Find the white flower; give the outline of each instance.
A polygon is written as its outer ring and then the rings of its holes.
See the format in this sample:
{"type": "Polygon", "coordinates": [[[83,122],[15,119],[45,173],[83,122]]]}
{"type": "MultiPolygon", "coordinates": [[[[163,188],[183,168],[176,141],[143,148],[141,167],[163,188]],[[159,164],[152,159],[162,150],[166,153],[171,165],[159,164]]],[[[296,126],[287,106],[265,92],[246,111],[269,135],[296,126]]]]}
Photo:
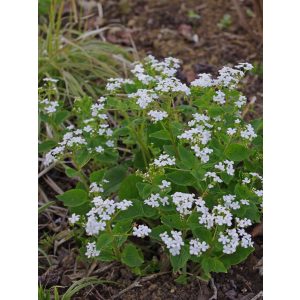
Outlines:
{"type": "Polygon", "coordinates": [[[100,251],[96,249],[96,243],[94,242],[90,243],[88,243],[86,247],[86,251],[85,255],[89,258],[93,257],[97,257],[100,253],[100,251]]]}
{"type": "Polygon", "coordinates": [[[145,200],[144,199],[144,203],[154,208],[160,206],[160,203],[164,206],[169,204],[168,200],[169,200],[167,196],[163,197],[163,198],[157,193],[155,194],[151,194],[149,198],[145,200]]]}
{"type": "Polygon", "coordinates": [[[104,152],[104,148],[103,147],[99,145],[99,146],[96,147],[95,150],[97,153],[103,153],[104,152]]]}
{"type": "Polygon", "coordinates": [[[177,192],[172,195],[172,200],[173,202],[176,206],[176,210],[182,215],[186,215],[191,214],[192,210],[192,206],[195,201],[194,196],[196,195],[192,194],[179,192],[177,192]]]}
{"type": "Polygon", "coordinates": [[[107,146],[110,147],[114,147],[114,141],[110,140],[109,139],[106,143],[107,146]]]}
{"type": "Polygon", "coordinates": [[[206,172],[204,176],[207,178],[208,177],[212,178],[214,182],[222,183],[223,182],[221,178],[218,176],[217,176],[215,172],[206,172]]]}
{"type": "Polygon", "coordinates": [[[86,132],[90,132],[94,129],[89,125],[86,126],[82,129],[86,132]]]}
{"type": "Polygon", "coordinates": [[[165,244],[169,250],[172,256],[175,256],[180,254],[181,247],[185,244],[184,243],[182,239],[182,233],[178,231],[171,231],[172,237],[169,236],[167,232],[160,234],[160,236],[162,240],[165,244]]]}
{"type": "Polygon", "coordinates": [[[96,182],[93,182],[91,183],[89,189],[90,187],[90,191],[91,193],[98,192],[104,192],[104,188],[103,190],[102,185],[100,185],[98,186],[96,182]]]}
{"type": "Polygon", "coordinates": [[[171,183],[165,180],[162,180],[162,182],[160,186],[159,184],[159,188],[164,189],[168,188],[169,186],[170,188],[171,183]]]}
{"type": "Polygon", "coordinates": [[[175,165],[175,158],[173,157],[171,157],[167,154],[162,154],[156,159],[155,159],[153,164],[158,167],[162,167],[175,165]]]}
{"type": "Polygon", "coordinates": [[[245,62],[246,63],[240,63],[236,66],[234,66],[238,69],[243,69],[247,71],[248,70],[249,70],[253,69],[253,65],[249,63],[245,62]]]}
{"type": "Polygon", "coordinates": [[[227,130],[227,134],[230,135],[230,136],[235,134],[237,130],[235,129],[237,128],[228,128],[227,130]]]}
{"type": "Polygon", "coordinates": [[[118,209],[123,210],[125,210],[129,207],[133,205],[132,201],[130,201],[125,199],[123,200],[122,201],[117,203],[116,205],[118,209]]]}
{"type": "Polygon", "coordinates": [[[244,205],[249,205],[249,200],[243,199],[241,199],[240,202],[244,205]]]}
{"type": "Polygon", "coordinates": [[[168,116],[167,112],[164,111],[152,110],[148,112],[148,114],[152,119],[153,122],[156,123],[159,121],[161,121],[168,116]]]}
{"type": "Polygon", "coordinates": [[[225,102],[225,93],[221,92],[223,91],[218,90],[217,92],[216,90],[216,95],[213,96],[213,101],[214,101],[220,104],[225,104],[226,100],[225,102]]]}
{"type": "Polygon", "coordinates": [[[254,192],[258,197],[262,197],[263,195],[263,190],[254,190],[254,192]]]}
{"type": "Polygon", "coordinates": [[[143,109],[144,109],[152,102],[156,99],[158,99],[158,95],[152,91],[145,89],[140,89],[135,93],[129,94],[128,97],[130,98],[134,98],[136,99],[136,103],[143,109]]]}
{"type": "Polygon", "coordinates": [[[243,184],[247,184],[251,182],[251,180],[247,177],[245,177],[242,181],[243,184]]]}
{"type": "Polygon", "coordinates": [[[235,102],[235,105],[239,108],[240,108],[246,104],[246,97],[242,95],[239,97],[239,100],[235,102]]]}
{"type": "Polygon", "coordinates": [[[120,89],[123,84],[132,84],[133,82],[133,81],[129,79],[117,78],[111,78],[107,80],[109,81],[108,82],[106,86],[106,90],[111,91],[113,91],[117,89],[120,89]]]}
{"type": "Polygon", "coordinates": [[[245,228],[251,226],[252,224],[251,220],[246,218],[243,219],[235,218],[235,220],[237,224],[237,226],[241,228],[245,228]]]}
{"type": "Polygon", "coordinates": [[[80,220],[80,216],[75,214],[74,212],[69,219],[68,217],[69,222],[72,224],[74,224],[80,220]]]}
{"type": "Polygon", "coordinates": [[[220,162],[214,166],[215,168],[220,170],[221,171],[225,171],[225,165],[221,162],[220,162]]]}
{"type": "Polygon", "coordinates": [[[213,150],[207,147],[206,147],[201,150],[199,146],[197,145],[195,145],[190,148],[193,150],[194,150],[196,156],[199,157],[200,157],[202,163],[207,163],[209,160],[209,153],[210,155],[213,151],[213,150]]]}
{"type": "Polygon", "coordinates": [[[148,236],[151,231],[151,230],[148,226],[144,225],[138,225],[138,227],[133,227],[133,236],[138,236],[136,237],[145,238],[143,237],[148,236]]]}
{"type": "Polygon", "coordinates": [[[198,238],[196,239],[194,239],[190,240],[190,254],[193,255],[199,256],[200,255],[208,249],[209,247],[205,241],[201,242],[198,238]]]}
{"type": "Polygon", "coordinates": [[[253,138],[257,137],[257,135],[254,130],[254,129],[251,124],[249,124],[247,125],[245,130],[241,131],[241,137],[245,138],[246,139],[251,140],[253,138]]]}
{"type": "Polygon", "coordinates": [[[191,86],[208,87],[212,86],[214,85],[214,81],[211,77],[211,74],[210,74],[203,73],[198,75],[198,79],[195,79],[195,80],[191,82],[191,86]]]}

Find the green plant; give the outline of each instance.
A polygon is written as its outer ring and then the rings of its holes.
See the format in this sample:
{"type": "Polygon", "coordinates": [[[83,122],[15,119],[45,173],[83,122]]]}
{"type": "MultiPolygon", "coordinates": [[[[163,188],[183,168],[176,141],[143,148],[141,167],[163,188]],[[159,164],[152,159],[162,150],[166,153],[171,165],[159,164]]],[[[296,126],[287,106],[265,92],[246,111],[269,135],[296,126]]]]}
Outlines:
{"type": "MultiPolygon", "coordinates": [[[[78,180],[76,187],[56,197],[70,209],[70,225],[85,228],[86,235],[79,238],[87,247],[81,251],[88,257],[103,261],[118,260],[130,267],[138,275],[161,268],[158,257],[167,256],[174,272],[182,275],[193,274],[209,280],[211,272],[227,272],[231,265],[240,263],[254,250],[251,236],[245,229],[260,220],[262,207],[262,121],[257,119],[248,124],[242,117],[246,98],[238,90],[239,81],[252,66],[246,62],[233,67],[222,67],[216,80],[209,74],[199,74],[199,78],[192,82],[190,88],[175,77],[180,62],[174,58],[167,58],[161,62],[149,55],[142,64],[138,63],[134,66],[132,79],[115,78],[108,81],[105,95],[95,102],[89,97],[77,99],[71,113],[74,117],[73,123],[63,130],[62,140],[44,156],[44,164],[57,163],[64,167],[67,175],[78,180]]],[[[59,105],[49,115],[64,109],[59,105]]]]}
{"type": "Polygon", "coordinates": [[[39,86],[44,78],[47,77],[59,79],[58,87],[58,91],[62,100],[66,98],[70,99],[74,99],[74,97],[88,95],[95,97],[101,92],[101,87],[100,82],[110,77],[121,75],[131,57],[128,50],[93,37],[102,30],[93,31],[82,34],[78,25],[73,22],[71,17],[63,17],[63,12],[65,1],[51,0],[50,4],[46,2],[42,2],[40,6],[44,10],[49,7],[48,19],[43,17],[39,27],[39,86]]]}
{"type": "Polygon", "coordinates": [[[229,28],[232,24],[232,18],[230,14],[224,14],[222,18],[217,25],[220,29],[224,30],[229,28]]]}

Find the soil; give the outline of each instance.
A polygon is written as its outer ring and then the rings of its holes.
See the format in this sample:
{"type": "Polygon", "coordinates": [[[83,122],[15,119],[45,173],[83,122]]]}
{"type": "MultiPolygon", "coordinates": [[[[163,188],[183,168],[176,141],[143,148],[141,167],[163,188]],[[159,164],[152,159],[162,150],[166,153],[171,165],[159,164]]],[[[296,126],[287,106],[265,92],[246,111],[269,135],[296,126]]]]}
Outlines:
{"type": "MultiPolygon", "coordinates": [[[[192,81],[199,72],[209,72],[216,73],[218,69],[224,65],[232,65],[239,62],[249,61],[260,67],[262,63],[262,34],[259,26],[261,19],[254,5],[257,1],[240,1],[218,0],[211,1],[187,0],[123,0],[117,1],[109,0],[101,2],[104,16],[101,20],[94,14],[89,20],[89,25],[93,30],[97,25],[105,26],[112,23],[123,24],[118,28],[112,28],[105,32],[105,37],[108,41],[126,46],[132,46],[133,42],[141,57],[150,53],[157,57],[175,56],[183,61],[183,70],[177,75],[187,82],[192,81]],[[229,14],[232,20],[231,25],[221,30],[218,24],[225,14],[229,14]],[[244,12],[248,11],[244,22],[240,19],[233,3],[240,2],[244,12]],[[256,13],[256,17],[250,17],[251,13],[256,13]]],[[[139,278],[131,273],[126,267],[116,263],[99,263],[92,265],[77,260],[78,251],[74,239],[70,237],[67,222],[67,211],[58,205],[47,209],[39,218],[39,238],[44,242],[43,249],[47,248],[47,254],[52,266],[40,252],[39,261],[39,282],[43,287],[62,286],[61,292],[65,291],[73,282],[87,276],[94,276],[118,283],[86,287],[78,293],[71,299],[144,299],[173,299],[206,300],[210,299],[247,300],[251,299],[262,291],[262,277],[260,266],[263,253],[262,232],[261,228],[254,228],[255,238],[255,250],[244,263],[234,267],[226,274],[213,274],[214,284],[217,291],[217,298],[213,298],[214,289],[212,285],[193,278],[185,285],[175,283],[173,274],[156,274],[154,278],[139,278]],[[48,235],[48,244],[45,245],[45,235],[48,235]]],[[[247,76],[244,83],[244,91],[249,100],[257,99],[250,117],[262,116],[262,75],[259,71],[254,74],[247,76]]],[[[55,181],[61,189],[66,190],[66,186],[73,186],[73,182],[55,169],[46,174],[55,181]]],[[[56,192],[42,177],[40,181],[43,192],[40,193],[39,198],[47,197],[50,201],[55,199],[56,192]]],[[[98,9],[92,6],[89,12],[98,9]]]]}

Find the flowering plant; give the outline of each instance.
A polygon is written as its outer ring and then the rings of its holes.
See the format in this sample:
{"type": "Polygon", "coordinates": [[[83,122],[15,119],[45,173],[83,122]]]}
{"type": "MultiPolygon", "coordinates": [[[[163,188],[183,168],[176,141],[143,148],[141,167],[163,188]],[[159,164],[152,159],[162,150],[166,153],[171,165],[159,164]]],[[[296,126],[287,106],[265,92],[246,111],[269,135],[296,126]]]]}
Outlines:
{"type": "MultiPolygon", "coordinates": [[[[247,123],[243,118],[243,109],[246,104],[246,99],[237,88],[246,71],[253,67],[246,62],[233,67],[223,67],[215,79],[209,74],[201,74],[188,86],[175,77],[179,64],[176,58],[168,58],[160,61],[149,55],[142,63],[136,63],[132,71],[132,79],[115,78],[108,81],[105,94],[95,102],[86,97],[75,100],[68,126],[63,129],[61,141],[44,156],[44,164],[60,163],[64,166],[67,175],[78,179],[77,187],[57,196],[70,210],[69,222],[76,228],[84,228],[85,255],[90,258],[106,261],[118,260],[132,268],[137,274],[165,267],[166,256],[175,272],[194,273],[207,280],[212,272],[226,272],[230,266],[242,262],[254,249],[251,237],[246,228],[260,221],[262,209],[262,123],[260,119],[247,123]]],[[[49,115],[60,109],[60,105],[41,99],[41,106],[49,115]]]]}

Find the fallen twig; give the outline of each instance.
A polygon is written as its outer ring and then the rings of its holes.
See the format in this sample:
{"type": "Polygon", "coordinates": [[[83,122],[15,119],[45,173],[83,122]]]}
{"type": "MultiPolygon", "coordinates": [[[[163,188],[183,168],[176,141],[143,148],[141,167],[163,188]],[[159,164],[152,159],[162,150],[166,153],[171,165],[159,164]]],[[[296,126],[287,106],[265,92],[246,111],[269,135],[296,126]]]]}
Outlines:
{"type": "Polygon", "coordinates": [[[258,294],[251,299],[249,300],[258,300],[258,299],[263,297],[263,291],[260,291],[258,294]]]}
{"type": "Polygon", "coordinates": [[[215,285],[214,280],[215,279],[211,278],[210,283],[214,293],[209,299],[210,300],[217,300],[217,289],[215,285]]]}
{"type": "Polygon", "coordinates": [[[115,299],[119,297],[128,291],[136,287],[142,287],[142,285],[140,285],[139,280],[139,278],[137,279],[130,285],[126,288],[121,291],[116,295],[112,296],[111,299],[115,299]]]}

